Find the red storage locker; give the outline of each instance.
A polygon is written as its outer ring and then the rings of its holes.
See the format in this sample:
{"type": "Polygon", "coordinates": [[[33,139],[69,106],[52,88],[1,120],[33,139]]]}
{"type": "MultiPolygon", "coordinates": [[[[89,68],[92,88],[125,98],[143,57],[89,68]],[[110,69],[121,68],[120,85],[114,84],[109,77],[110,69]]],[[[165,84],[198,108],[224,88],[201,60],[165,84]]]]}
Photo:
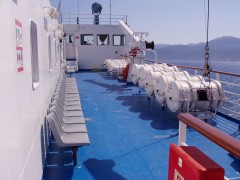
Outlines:
{"type": "Polygon", "coordinates": [[[168,180],[224,180],[224,169],[206,155],[197,148],[193,146],[178,146],[174,144],[170,145],[169,163],[168,176],[168,180]]]}

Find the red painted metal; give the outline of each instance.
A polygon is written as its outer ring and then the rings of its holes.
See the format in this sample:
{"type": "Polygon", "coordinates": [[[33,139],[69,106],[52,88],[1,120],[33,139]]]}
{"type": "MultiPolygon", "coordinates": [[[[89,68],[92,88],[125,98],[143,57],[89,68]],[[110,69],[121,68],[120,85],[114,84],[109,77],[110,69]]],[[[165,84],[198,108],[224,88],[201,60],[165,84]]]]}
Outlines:
{"type": "Polygon", "coordinates": [[[169,164],[168,176],[168,180],[224,180],[224,169],[197,148],[193,146],[181,146],[181,147],[171,143],[170,147],[169,164]]]}

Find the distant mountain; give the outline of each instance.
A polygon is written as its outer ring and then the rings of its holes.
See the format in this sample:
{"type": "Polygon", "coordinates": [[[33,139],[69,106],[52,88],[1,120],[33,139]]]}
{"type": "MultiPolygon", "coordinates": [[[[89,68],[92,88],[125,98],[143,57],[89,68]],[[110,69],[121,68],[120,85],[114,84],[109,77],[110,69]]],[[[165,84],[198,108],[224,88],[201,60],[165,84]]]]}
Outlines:
{"type": "MultiPolygon", "coordinates": [[[[157,52],[159,61],[160,60],[202,60],[204,59],[205,47],[205,43],[200,43],[196,44],[180,45],[158,44],[154,47],[157,52]]],[[[226,61],[240,61],[240,38],[239,38],[228,36],[218,38],[214,39],[209,42],[210,54],[210,60],[226,61]]],[[[153,58],[150,54],[146,54],[146,57],[150,59],[153,58]]]]}

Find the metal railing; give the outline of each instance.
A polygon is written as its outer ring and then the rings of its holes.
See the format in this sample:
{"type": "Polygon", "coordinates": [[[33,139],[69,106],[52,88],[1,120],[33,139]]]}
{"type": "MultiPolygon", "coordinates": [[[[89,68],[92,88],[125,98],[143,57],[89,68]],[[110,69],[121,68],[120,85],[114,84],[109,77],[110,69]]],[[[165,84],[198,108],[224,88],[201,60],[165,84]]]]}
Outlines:
{"type": "Polygon", "coordinates": [[[240,141],[219,130],[218,129],[191,115],[190,114],[182,113],[177,116],[180,121],[179,128],[179,137],[178,144],[181,145],[186,145],[186,134],[187,130],[186,127],[188,126],[192,128],[209,139],[210,140],[237,157],[240,158],[240,150],[239,152],[240,146],[240,141]]]}
{"type": "MultiPolygon", "coordinates": [[[[59,21],[63,24],[94,24],[94,15],[92,14],[81,14],[73,13],[70,13],[66,14],[60,14],[59,17],[59,21]]],[[[110,14],[100,14],[99,17],[99,24],[101,25],[105,25],[118,24],[118,21],[121,20],[123,20],[127,25],[128,17],[127,15],[113,15],[113,13],[110,17],[110,14]]]]}
{"type": "MultiPolygon", "coordinates": [[[[183,113],[178,115],[179,123],[179,132],[178,145],[187,146],[186,137],[187,139],[187,126],[191,127],[192,128],[216,144],[232,154],[238,158],[240,158],[240,150],[239,152],[240,146],[240,141],[234,138],[212,126],[189,114],[183,113]]],[[[230,180],[226,177],[224,177],[224,180],[230,180]]]]}

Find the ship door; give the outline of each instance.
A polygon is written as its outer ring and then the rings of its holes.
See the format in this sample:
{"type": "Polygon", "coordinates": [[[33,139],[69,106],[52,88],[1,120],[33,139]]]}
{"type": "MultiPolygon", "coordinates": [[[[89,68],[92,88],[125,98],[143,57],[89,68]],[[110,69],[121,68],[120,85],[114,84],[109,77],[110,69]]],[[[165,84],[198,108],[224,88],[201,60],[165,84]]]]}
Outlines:
{"type": "Polygon", "coordinates": [[[66,40],[66,60],[71,60],[75,59],[76,61],[76,50],[74,40],[74,35],[67,35],[66,40]]]}

